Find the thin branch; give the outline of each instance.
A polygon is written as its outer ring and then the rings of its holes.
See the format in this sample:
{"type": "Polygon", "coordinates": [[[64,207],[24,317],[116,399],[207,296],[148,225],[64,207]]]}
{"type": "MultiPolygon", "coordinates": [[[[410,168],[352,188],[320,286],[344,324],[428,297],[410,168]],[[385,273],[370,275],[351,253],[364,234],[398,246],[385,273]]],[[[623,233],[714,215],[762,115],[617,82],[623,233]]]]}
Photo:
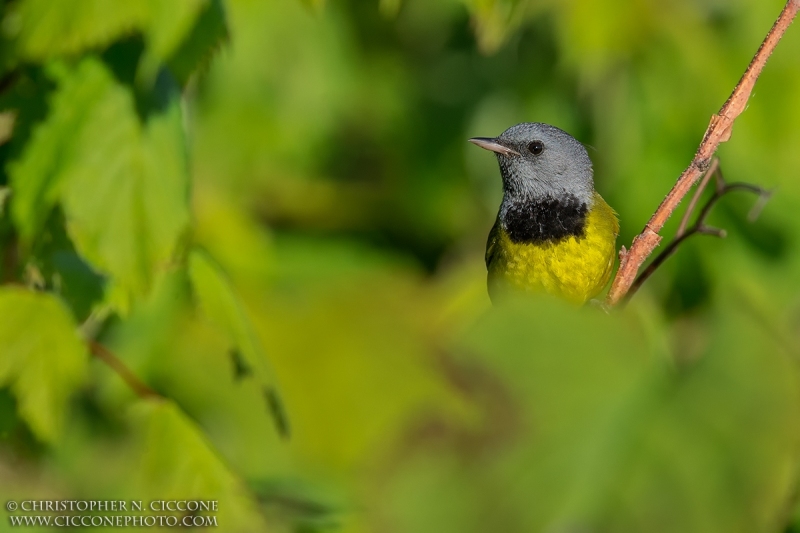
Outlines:
{"type": "Polygon", "coordinates": [[[698,202],[711,178],[719,171],[719,160],[715,157],[712,161],[711,165],[704,175],[695,192],[680,222],[679,227],[676,233],[676,237],[679,237],[684,234],[688,225],[688,222],[695,210],[698,202]]]}
{"type": "Polygon", "coordinates": [[[131,388],[136,395],[143,399],[162,399],[162,396],[143,382],[117,357],[103,345],[93,340],[89,340],[88,345],[92,354],[107,365],[113,371],[131,388]]]}
{"type": "Polygon", "coordinates": [[[715,191],[703,207],[698,215],[696,222],[688,229],[684,227],[679,228],[674,239],[664,249],[643,271],[633,283],[625,296],[625,302],[634,296],[642,285],[668,258],[672,256],[680,245],[691,236],[698,234],[709,235],[724,238],[726,234],[725,230],[706,225],[706,220],[715,204],[724,196],[732,191],[743,190],[756,194],[760,197],[753,208],[761,206],[770,198],[771,192],[757,186],[747,183],[726,183],[722,177],[717,165],[713,173],[709,171],[704,178],[687,211],[682,222],[686,221],[696,205],[699,195],[712,176],[717,176],[717,183],[715,191]]]}
{"type": "Polygon", "coordinates": [[[641,234],[634,238],[631,248],[625,254],[621,254],[620,265],[606,299],[606,304],[611,307],[621,301],[632,287],[641,266],[652,253],[661,240],[659,233],[680,202],[704,172],[708,169],[713,156],[720,144],[729,140],[734,121],[743,112],[755,84],[764,66],[780,40],[800,9],[800,0],[789,0],[757,52],[735,89],[718,114],[713,115],[702,141],[694,158],[646,225],[641,234]]]}

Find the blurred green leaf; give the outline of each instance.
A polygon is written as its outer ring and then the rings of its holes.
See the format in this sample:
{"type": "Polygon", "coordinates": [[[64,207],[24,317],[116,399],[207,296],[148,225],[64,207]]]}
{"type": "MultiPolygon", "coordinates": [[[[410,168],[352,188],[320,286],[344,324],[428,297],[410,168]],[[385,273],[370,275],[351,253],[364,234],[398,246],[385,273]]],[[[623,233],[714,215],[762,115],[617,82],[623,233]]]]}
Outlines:
{"type": "Polygon", "coordinates": [[[0,294],[0,385],[8,386],[17,398],[19,412],[37,436],[44,441],[53,442],[60,435],[65,411],[68,407],[69,398],[83,381],[85,375],[87,360],[86,348],[68,311],[59,300],[52,296],[16,288],[1,288],[0,294]]]}
{"type": "Polygon", "coordinates": [[[152,82],[160,65],[171,57],[191,31],[195,22],[202,11],[208,4],[208,0],[173,0],[167,1],[151,0],[149,5],[150,11],[149,19],[144,28],[146,46],[144,55],[139,66],[139,76],[147,82],[152,82]]]}
{"type": "MultiPolygon", "coordinates": [[[[11,163],[8,170],[14,193],[11,209],[12,216],[23,241],[29,244],[39,235],[53,205],[58,201],[63,181],[68,170],[79,163],[83,156],[78,140],[83,131],[110,113],[104,109],[110,104],[98,105],[112,88],[113,81],[96,62],[85,62],[74,76],[66,76],[62,69],[52,69],[60,79],[59,90],[54,93],[51,100],[51,111],[46,120],[36,127],[20,159],[11,163]]],[[[111,109],[111,119],[115,118],[111,109]]]]}
{"type": "Polygon", "coordinates": [[[138,121],[130,99],[115,89],[109,92],[107,100],[111,114],[86,130],[81,149],[83,158],[76,163],[83,167],[73,175],[64,189],[63,201],[68,227],[78,250],[101,270],[108,272],[124,287],[134,292],[140,292],[148,288],[156,270],[167,266],[173,258],[178,238],[188,227],[188,181],[180,107],[174,100],[162,115],[152,115],[143,129],[138,121]]]}
{"type": "Polygon", "coordinates": [[[178,238],[188,225],[188,182],[180,107],[174,100],[162,114],[152,115],[144,126],[139,122],[129,90],[117,84],[108,70],[98,60],[86,59],[73,72],[62,66],[53,70],[60,83],[60,88],[53,100],[53,112],[46,122],[39,127],[20,160],[11,167],[12,186],[16,192],[12,211],[23,238],[31,242],[48,213],[43,207],[61,200],[69,232],[78,251],[98,270],[110,275],[113,282],[127,292],[141,294],[148,289],[156,270],[166,267],[173,256],[178,238]]]}
{"type": "Polygon", "coordinates": [[[222,0],[211,0],[200,14],[191,32],[171,56],[168,62],[170,70],[182,85],[185,85],[192,74],[206,69],[213,54],[229,36],[226,21],[226,16],[222,4],[222,0]]]}
{"type": "Polygon", "coordinates": [[[191,279],[201,307],[209,319],[227,335],[231,343],[231,352],[234,359],[239,355],[243,356],[246,369],[252,371],[263,392],[264,401],[275,422],[277,431],[287,438],[289,434],[288,421],[278,393],[274,371],[271,367],[268,357],[253,327],[240,298],[220,266],[204,251],[195,249],[189,256],[189,267],[191,279]]]}
{"type": "MultiPolygon", "coordinates": [[[[231,356],[231,338],[223,328],[211,322],[196,306],[197,295],[191,285],[187,271],[181,270],[160,278],[146,300],[136,303],[127,318],[110,327],[104,343],[146,383],[161,394],[177,403],[185,413],[202,427],[204,433],[233,469],[244,479],[286,477],[293,475],[286,442],[276,433],[274,422],[266,408],[263,384],[255,379],[235,379],[231,356]]],[[[120,379],[107,371],[100,396],[102,405],[113,411],[124,409],[137,399],[120,379]]]]}
{"type": "MultiPolygon", "coordinates": [[[[465,350],[478,350],[482,366],[502,379],[515,403],[504,411],[512,413],[506,441],[498,448],[463,448],[455,438],[451,447],[419,446],[409,462],[398,469],[398,478],[389,490],[401,511],[391,516],[404,526],[399,531],[485,531],[492,526],[514,531],[721,532],[769,531],[791,501],[797,464],[796,445],[800,436],[800,383],[795,360],[771,331],[758,325],[733,297],[728,311],[720,316],[711,345],[701,359],[678,369],[649,348],[635,314],[606,316],[589,309],[577,312],[558,302],[522,303],[493,311],[463,345],[465,350]]],[[[378,493],[375,498],[384,501],[388,494],[378,493]]]]}
{"type": "Polygon", "coordinates": [[[142,32],[146,43],[145,55],[140,66],[140,72],[144,79],[152,81],[159,65],[171,57],[191,31],[198,16],[208,4],[208,0],[173,0],[166,2],[158,0],[138,0],[130,2],[109,2],[101,0],[76,0],[68,2],[53,2],[46,0],[20,0],[4,18],[3,27],[7,37],[14,39],[15,51],[21,59],[43,62],[51,58],[75,55],[87,49],[97,49],[105,46],[117,39],[135,32],[142,32]]]}
{"type": "Polygon", "coordinates": [[[20,57],[28,60],[43,61],[52,57],[75,54],[89,48],[99,47],[108,44],[119,36],[135,31],[146,21],[152,1],[110,2],[102,0],[76,0],[68,2],[54,2],[47,0],[21,0],[6,14],[3,24],[6,35],[15,39],[16,50],[20,57]]]}
{"type": "Polygon", "coordinates": [[[70,309],[76,321],[81,322],[87,319],[92,311],[103,301],[106,279],[93,270],[76,251],[66,232],[63,214],[57,209],[46,225],[41,236],[41,241],[34,251],[36,258],[27,263],[29,267],[33,265],[41,272],[47,287],[60,297],[70,309]]]}
{"type": "Polygon", "coordinates": [[[213,513],[201,512],[197,515],[216,517],[219,530],[236,532],[241,531],[263,531],[266,526],[246,488],[214,451],[195,423],[172,402],[166,400],[140,403],[133,412],[143,436],[142,451],[136,489],[149,500],[155,495],[164,500],[217,500],[219,512],[213,513]]]}

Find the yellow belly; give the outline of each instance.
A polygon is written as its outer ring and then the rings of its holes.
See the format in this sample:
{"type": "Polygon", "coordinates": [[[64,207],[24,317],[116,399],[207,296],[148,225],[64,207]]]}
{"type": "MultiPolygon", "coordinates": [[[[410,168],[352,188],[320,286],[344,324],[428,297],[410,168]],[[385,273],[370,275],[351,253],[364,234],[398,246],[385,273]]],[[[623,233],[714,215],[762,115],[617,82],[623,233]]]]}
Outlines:
{"type": "Polygon", "coordinates": [[[499,223],[488,245],[487,256],[490,295],[494,298],[504,286],[530,291],[544,291],[581,304],[598,294],[606,285],[611,275],[616,253],[615,243],[619,228],[616,214],[599,194],[595,193],[595,204],[588,214],[585,235],[579,238],[571,237],[553,243],[537,244],[513,243],[499,223]]]}

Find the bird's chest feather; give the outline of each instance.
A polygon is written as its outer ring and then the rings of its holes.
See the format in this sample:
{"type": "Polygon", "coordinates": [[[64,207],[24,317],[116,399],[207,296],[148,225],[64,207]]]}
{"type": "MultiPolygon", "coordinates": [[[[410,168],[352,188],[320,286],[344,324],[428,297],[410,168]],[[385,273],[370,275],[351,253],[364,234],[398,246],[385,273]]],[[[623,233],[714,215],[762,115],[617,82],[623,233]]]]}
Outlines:
{"type": "Polygon", "coordinates": [[[527,290],[543,290],[581,303],[596,295],[609,279],[615,255],[615,242],[618,231],[616,215],[599,195],[595,195],[595,201],[591,210],[575,198],[508,207],[490,239],[487,260],[491,285],[499,281],[527,290]]]}

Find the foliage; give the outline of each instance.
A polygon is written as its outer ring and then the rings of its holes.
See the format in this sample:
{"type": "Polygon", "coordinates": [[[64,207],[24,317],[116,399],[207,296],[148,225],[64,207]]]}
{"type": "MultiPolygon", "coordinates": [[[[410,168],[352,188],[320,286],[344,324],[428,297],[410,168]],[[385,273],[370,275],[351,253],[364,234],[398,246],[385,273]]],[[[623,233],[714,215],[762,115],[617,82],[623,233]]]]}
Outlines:
{"type": "MultiPolygon", "coordinates": [[[[726,180],[756,182],[777,191],[758,222],[746,222],[751,197],[730,195],[719,203],[708,223],[728,229],[728,239],[693,238],[654,275],[628,307],[609,314],[535,296],[492,308],[486,295],[483,247],[500,199],[496,161],[464,141],[529,119],[557,124],[590,146],[598,189],[621,216],[621,243],[628,244],[690,159],[711,114],[719,108],[782,5],[778,2],[591,0],[400,0],[326,2],[318,0],[138,0],[133,2],[16,0],[1,7],[0,38],[0,500],[218,500],[220,531],[437,531],[789,532],[800,529],[798,444],[800,440],[800,287],[798,150],[799,32],[791,29],[762,75],[754,98],[720,153],[726,180]]],[[[14,514],[3,510],[2,531],[14,514]]]]}
{"type": "Polygon", "coordinates": [[[62,304],[51,295],[34,293],[14,288],[0,292],[0,309],[4,318],[0,335],[3,348],[3,357],[0,369],[0,381],[9,386],[17,398],[19,413],[41,440],[53,441],[60,432],[65,406],[69,396],[81,383],[85,373],[87,360],[86,350],[75,330],[74,321],[62,304]]]}

